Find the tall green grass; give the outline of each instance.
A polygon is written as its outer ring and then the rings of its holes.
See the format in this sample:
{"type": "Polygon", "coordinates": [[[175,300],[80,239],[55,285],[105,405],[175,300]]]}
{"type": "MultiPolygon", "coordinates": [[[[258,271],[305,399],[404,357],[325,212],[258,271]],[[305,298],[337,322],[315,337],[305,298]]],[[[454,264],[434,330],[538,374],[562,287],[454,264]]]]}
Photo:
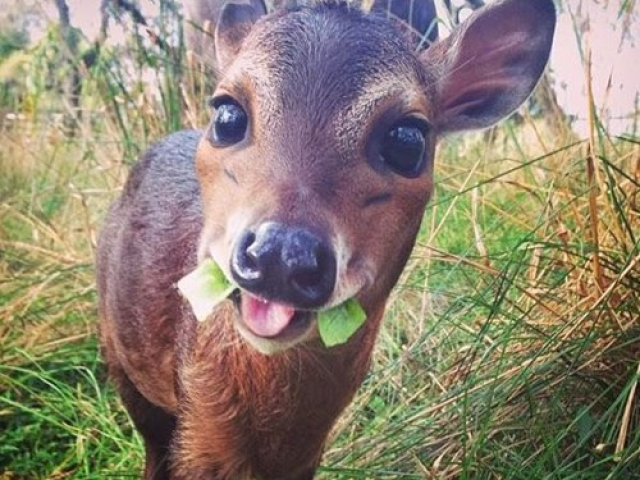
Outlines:
{"type": "Polygon", "coordinates": [[[640,159],[635,143],[622,140],[609,146],[600,160],[602,177],[609,183],[598,197],[601,279],[599,284],[593,269],[594,242],[590,238],[589,199],[592,188],[585,179],[585,143],[519,158],[515,145],[502,155],[477,142],[464,157],[478,162],[461,161],[458,154],[441,158],[439,177],[444,178],[427,213],[423,235],[401,285],[396,289],[378,351],[375,373],[348,418],[341,425],[338,445],[332,450],[341,465],[362,465],[362,473],[333,471],[331,478],[402,478],[402,471],[409,478],[577,478],[640,478],[640,452],[639,413],[635,390],[639,376],[640,333],[637,223],[632,203],[639,184],[630,176],[640,159]]]}
{"type": "MultiPolygon", "coordinates": [[[[333,433],[318,478],[333,479],[640,479],[640,409],[636,390],[640,374],[640,287],[639,204],[640,138],[633,136],[613,139],[594,116],[592,137],[578,140],[569,132],[550,131],[543,120],[525,115],[524,125],[503,124],[488,143],[483,135],[446,139],[439,147],[435,196],[427,209],[413,257],[391,299],[370,375],[333,433]]],[[[207,71],[185,64],[187,58],[179,41],[168,52],[145,44],[132,30],[131,37],[139,40],[119,50],[102,52],[100,61],[84,72],[83,104],[87,106],[72,137],[64,125],[42,111],[67,112],[52,87],[34,93],[22,107],[27,119],[1,128],[0,137],[0,448],[0,480],[47,479],[138,478],[143,462],[143,447],[113,389],[108,384],[95,339],[96,309],[93,257],[96,236],[108,204],[117,195],[132,161],[151,141],[176,128],[205,124],[207,71]],[[135,78],[141,70],[154,70],[153,90],[135,78]],[[134,69],[123,58],[138,59],[134,69]]],[[[162,24],[179,28],[175,18],[162,24]]]]}

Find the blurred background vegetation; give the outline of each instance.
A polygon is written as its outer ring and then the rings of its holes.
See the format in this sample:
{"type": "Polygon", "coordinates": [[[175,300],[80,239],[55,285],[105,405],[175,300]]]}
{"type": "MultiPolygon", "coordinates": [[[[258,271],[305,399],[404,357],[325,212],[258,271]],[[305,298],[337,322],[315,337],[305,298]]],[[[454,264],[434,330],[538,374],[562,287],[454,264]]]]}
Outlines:
{"type": "MultiPolygon", "coordinates": [[[[604,67],[592,52],[603,46],[611,54],[640,41],[636,1],[563,0],[558,6],[571,35],[556,43],[555,49],[574,48],[577,76],[560,78],[561,64],[553,65],[529,104],[511,119],[490,131],[442,140],[437,160],[437,193],[428,208],[415,252],[391,300],[371,372],[355,401],[336,427],[319,476],[325,479],[640,479],[640,410],[637,389],[640,372],[640,228],[639,62],[627,62],[628,76],[604,67]],[[614,118],[608,99],[616,97],[618,74],[635,94],[624,117],[614,118]],[[578,84],[581,117],[559,99],[578,84]],[[604,23],[613,40],[593,28],[604,23]],[[598,14],[614,21],[598,22],[598,14]]],[[[177,0],[133,1],[0,0],[0,480],[138,478],[143,460],[142,445],[112,388],[108,385],[95,341],[96,311],[93,253],[100,222],[139,153],[155,139],[181,128],[203,127],[208,121],[207,99],[216,81],[212,71],[185,48],[183,12],[177,0]]],[[[440,2],[443,32],[484,2],[440,2]]]]}

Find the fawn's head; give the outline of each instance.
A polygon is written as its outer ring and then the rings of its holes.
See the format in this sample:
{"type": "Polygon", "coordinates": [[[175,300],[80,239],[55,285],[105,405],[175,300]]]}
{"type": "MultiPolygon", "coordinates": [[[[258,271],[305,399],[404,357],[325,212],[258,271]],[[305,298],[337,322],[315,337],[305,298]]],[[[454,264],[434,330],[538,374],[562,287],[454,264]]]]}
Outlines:
{"type": "Polygon", "coordinates": [[[389,10],[386,0],[377,1],[369,13],[334,2],[267,13],[260,0],[244,4],[226,4],[211,21],[215,24],[214,45],[220,80],[211,100],[213,118],[198,147],[197,168],[205,213],[205,224],[200,243],[200,258],[211,256],[241,288],[237,326],[246,339],[260,351],[271,352],[290,347],[315,336],[314,312],[356,297],[370,315],[379,315],[411,252],[433,184],[433,160],[437,137],[446,132],[488,127],[516,109],[531,93],[547,62],[555,25],[555,10],[551,0],[504,0],[482,10],[446,39],[420,50],[417,43],[430,44],[411,28],[431,32],[431,40],[436,40],[433,0],[393,0],[389,10]],[[411,27],[402,22],[411,11],[411,27]]]}

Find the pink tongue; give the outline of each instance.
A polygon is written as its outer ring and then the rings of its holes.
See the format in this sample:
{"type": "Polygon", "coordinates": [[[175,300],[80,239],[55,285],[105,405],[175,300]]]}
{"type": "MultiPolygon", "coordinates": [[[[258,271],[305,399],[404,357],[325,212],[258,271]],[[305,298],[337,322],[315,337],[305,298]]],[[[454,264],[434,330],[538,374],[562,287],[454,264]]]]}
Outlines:
{"type": "Polygon", "coordinates": [[[256,298],[246,293],[242,293],[242,308],[244,324],[256,335],[262,337],[272,337],[276,336],[284,330],[290,323],[295,313],[295,309],[290,306],[256,298]]]}

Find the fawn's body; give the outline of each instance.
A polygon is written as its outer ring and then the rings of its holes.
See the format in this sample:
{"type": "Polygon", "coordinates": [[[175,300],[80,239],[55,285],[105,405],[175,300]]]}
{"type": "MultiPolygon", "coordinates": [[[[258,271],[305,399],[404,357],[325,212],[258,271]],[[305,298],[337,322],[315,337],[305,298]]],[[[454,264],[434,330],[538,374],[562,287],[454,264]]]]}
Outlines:
{"type": "Polygon", "coordinates": [[[212,474],[198,476],[201,472],[220,472],[220,479],[237,472],[261,471],[273,478],[312,478],[312,467],[319,459],[322,443],[336,416],[347,404],[366,372],[381,310],[375,318],[370,318],[371,328],[361,330],[354,339],[362,347],[357,351],[343,347],[328,349],[319,346],[289,350],[278,355],[265,356],[240,340],[229,319],[235,307],[228,303],[218,308],[213,318],[202,324],[176,324],[184,307],[174,284],[195,267],[198,235],[202,227],[202,208],[192,159],[200,136],[197,132],[181,132],[166,139],[149,152],[144,160],[135,167],[122,198],[113,208],[105,229],[111,233],[108,238],[103,237],[99,268],[101,285],[107,284],[106,274],[120,278],[103,297],[119,296],[119,314],[130,320],[118,326],[117,338],[106,315],[100,328],[105,357],[118,387],[124,391],[124,400],[154,455],[164,454],[172,441],[174,422],[170,417],[179,417],[182,434],[176,445],[180,464],[199,467],[197,475],[191,470],[183,478],[219,478],[212,474]],[[176,338],[192,352],[189,365],[176,369],[176,362],[183,362],[175,346],[176,338]],[[113,257],[124,254],[117,250],[126,238],[128,263],[118,263],[114,272],[107,265],[113,257]],[[179,404],[176,381],[184,384],[179,404]],[[143,295],[138,294],[134,285],[145,284],[143,295]],[[171,176],[153,176],[160,171],[171,171],[171,176]],[[291,470],[291,463],[304,466],[301,471],[291,470]],[[180,204],[180,209],[169,208],[176,202],[180,204]],[[153,251],[146,255],[148,245],[153,245],[153,251]],[[136,220],[130,223],[121,221],[132,217],[136,220]],[[153,223],[154,229],[143,228],[153,223]]]}
{"type": "MultiPolygon", "coordinates": [[[[199,480],[312,480],[330,428],[364,379],[387,298],[410,253],[432,188],[433,156],[438,133],[488,126],[512,111],[529,95],[546,62],[553,32],[554,11],[551,1],[507,0],[475,17],[467,28],[423,52],[414,52],[414,36],[381,14],[368,15],[335,3],[266,15],[261,4],[232,5],[222,9],[215,34],[216,57],[223,75],[213,97],[214,119],[206,132],[182,132],[169,136],[150,149],[132,171],[121,197],[112,207],[100,239],[98,262],[102,348],[108,368],[147,447],[146,479],[199,480]],[[217,307],[205,322],[198,324],[175,288],[176,282],[209,256],[241,287],[241,293],[217,307]],[[315,312],[356,297],[367,313],[367,321],[345,345],[325,349],[316,333],[315,312]]],[[[434,14],[431,1],[416,2],[413,24],[424,31],[434,14]]],[[[408,11],[404,2],[398,2],[397,14],[408,11]]]]}

